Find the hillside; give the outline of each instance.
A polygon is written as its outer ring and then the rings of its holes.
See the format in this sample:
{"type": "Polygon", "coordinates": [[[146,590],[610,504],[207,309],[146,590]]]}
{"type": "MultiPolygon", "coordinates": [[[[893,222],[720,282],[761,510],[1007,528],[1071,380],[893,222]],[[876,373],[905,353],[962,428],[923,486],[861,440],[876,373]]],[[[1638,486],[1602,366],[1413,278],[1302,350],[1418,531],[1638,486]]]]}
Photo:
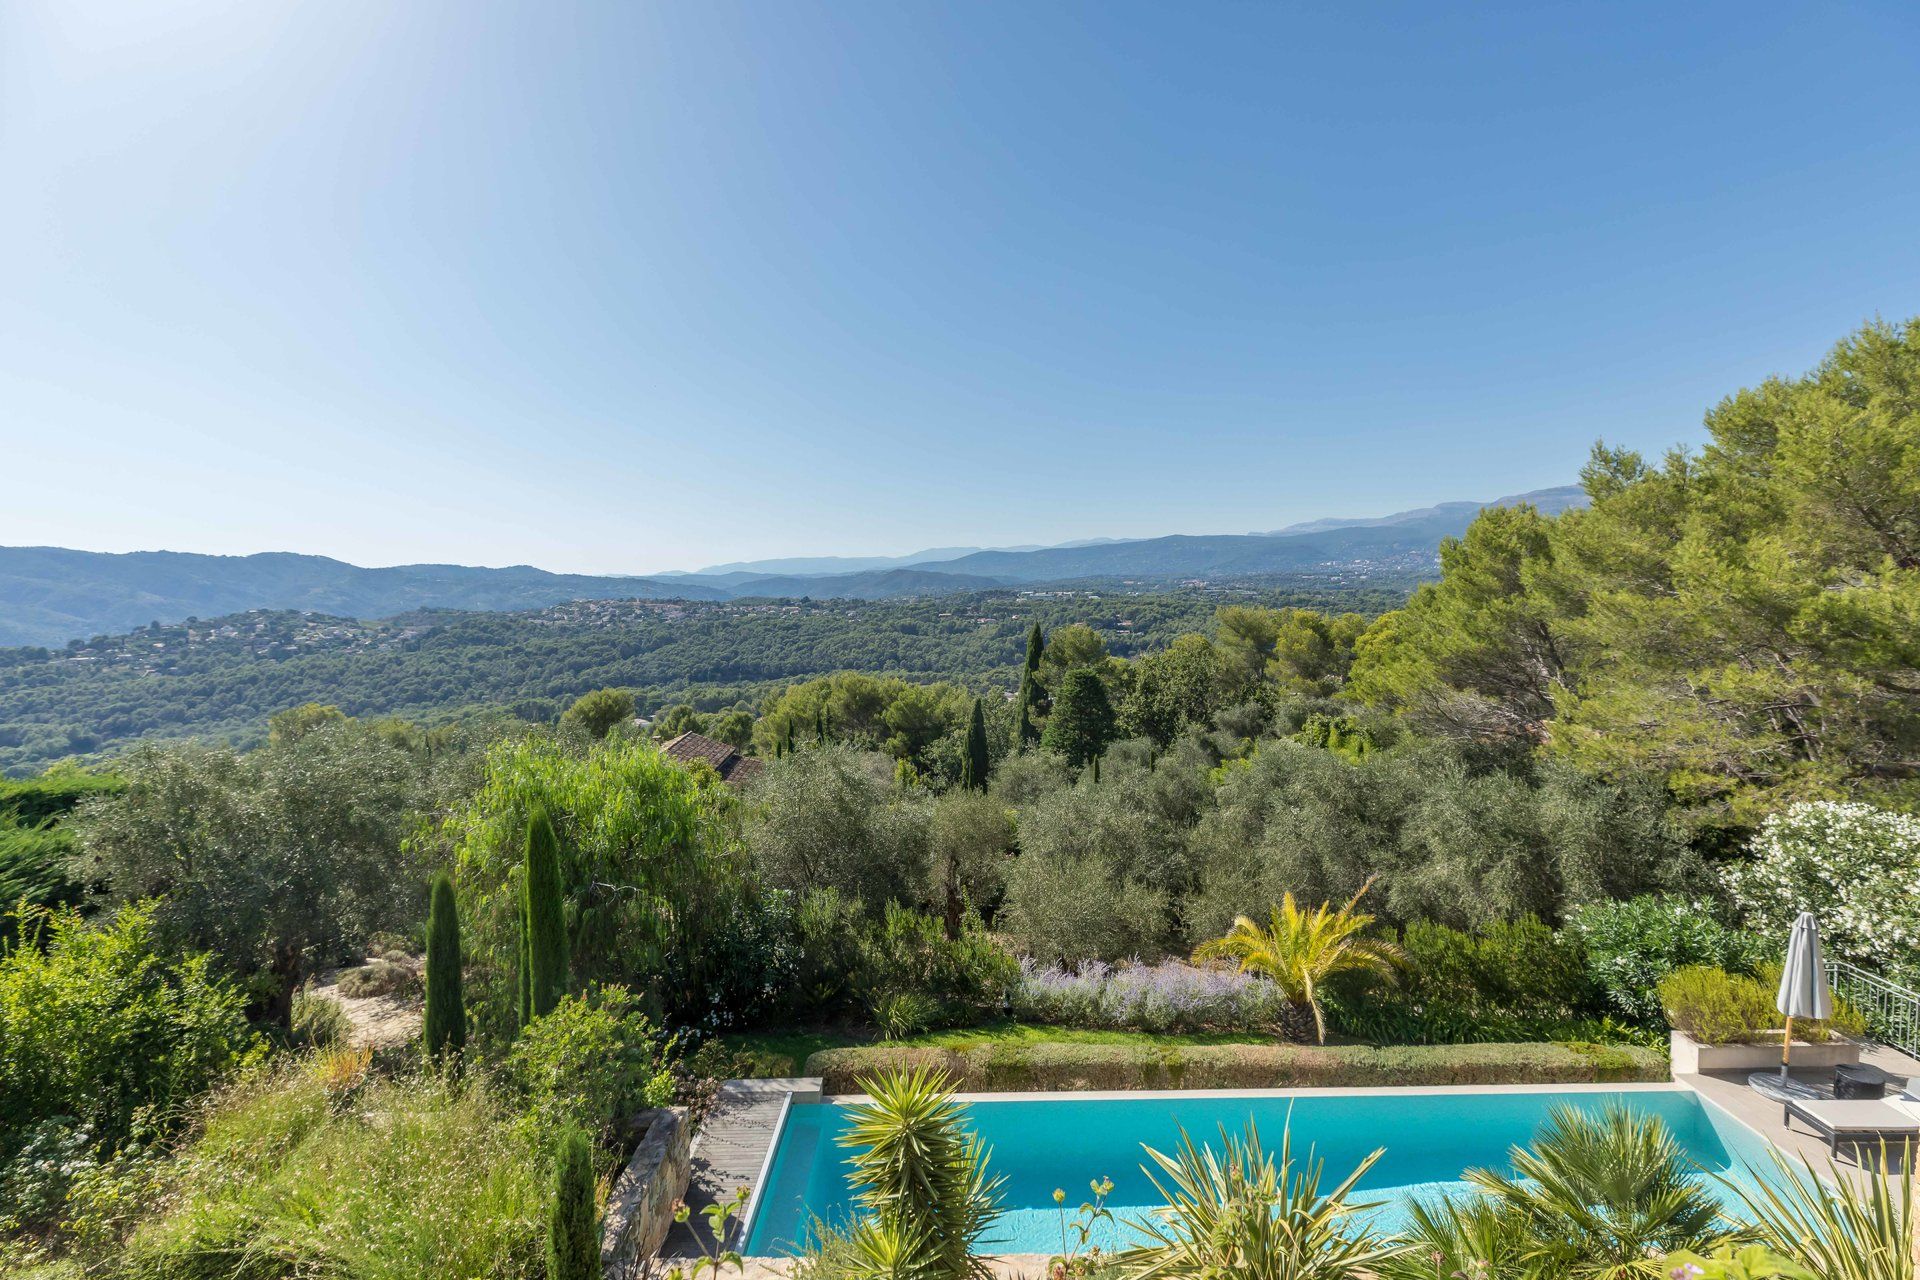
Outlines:
{"type": "Polygon", "coordinates": [[[1288,578],[1394,585],[1435,574],[1440,540],[1461,534],[1482,507],[1530,501],[1551,513],[1586,501],[1579,488],[1565,487],[1478,503],[1456,502],[1374,518],[1322,521],[1269,534],[1173,536],[1125,541],[1095,539],[1036,549],[926,551],[898,559],[820,558],[755,563],[873,566],[848,573],[754,572],[752,565],[721,566],[725,572],[638,577],[557,574],[524,565],[498,569],[435,564],[366,569],[321,556],[282,553],[222,557],[166,551],[111,554],[51,548],[0,548],[0,644],[57,646],[140,627],[255,610],[311,612],[352,619],[386,618],[416,610],[509,611],[535,609],[572,600],[792,598],[874,600],[973,593],[1010,585],[1095,582],[1166,586],[1192,580],[1288,578]]]}
{"type": "Polygon", "coordinates": [[[865,602],[688,602],[629,600],[576,601],[529,612],[478,614],[425,611],[376,622],[289,612],[257,612],[105,638],[74,650],[0,649],[0,772],[25,772],[64,757],[109,755],[142,738],[212,737],[257,743],[270,713],[308,701],[331,702],[356,715],[396,714],[437,723],[480,706],[548,721],[582,692],[611,685],[634,689],[644,709],[686,700],[712,707],[748,700],[784,682],[845,669],[1010,688],[1030,622],[1093,624],[1121,655],[1164,644],[1181,631],[1202,629],[1220,604],[1231,601],[1310,605],[1373,612],[1398,604],[1405,596],[1383,592],[1234,589],[1144,593],[1050,592],[1043,599],[1006,591],[916,600],[865,602]]]}
{"type": "Polygon", "coordinates": [[[647,579],[556,574],[526,566],[495,569],[433,564],[367,569],[325,557],[287,553],[223,556],[162,551],[113,554],[40,547],[0,547],[0,645],[62,645],[69,640],[123,632],[158,621],[171,624],[192,617],[213,617],[252,609],[301,610],[355,618],[388,617],[416,609],[521,610],[578,598],[660,598],[719,599],[726,593],[697,583],[666,584],[647,579]]]}

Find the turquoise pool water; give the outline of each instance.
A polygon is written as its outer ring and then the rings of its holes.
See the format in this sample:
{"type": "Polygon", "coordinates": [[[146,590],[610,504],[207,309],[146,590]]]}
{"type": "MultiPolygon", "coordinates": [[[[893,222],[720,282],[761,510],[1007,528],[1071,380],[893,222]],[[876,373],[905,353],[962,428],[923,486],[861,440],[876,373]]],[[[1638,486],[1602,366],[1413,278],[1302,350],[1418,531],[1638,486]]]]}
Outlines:
{"type": "MultiPolygon", "coordinates": [[[[1709,1170],[1743,1177],[1745,1165],[1765,1166],[1765,1144],[1758,1136],[1682,1087],[1488,1092],[1394,1090],[1348,1093],[1319,1091],[1280,1096],[1193,1094],[1082,1098],[1070,1094],[1014,1095],[969,1103],[968,1122],[991,1148],[991,1168],[1006,1177],[1001,1215],[986,1246],[989,1252],[1056,1252],[1060,1247],[1060,1219],[1052,1198],[1056,1187],[1066,1190],[1070,1210],[1085,1200],[1090,1179],[1105,1176],[1115,1183],[1108,1203],[1122,1220],[1159,1204],[1141,1168],[1143,1143],[1170,1152],[1183,1126],[1198,1143],[1255,1123],[1266,1145],[1276,1149],[1289,1119],[1296,1158],[1309,1147],[1325,1164],[1323,1186],[1332,1186],[1377,1146],[1386,1152],[1361,1184],[1365,1199],[1387,1201],[1376,1213],[1379,1226],[1392,1230],[1403,1223],[1406,1200],[1466,1190],[1461,1173],[1474,1165],[1507,1169],[1509,1147],[1528,1143],[1554,1103],[1563,1101],[1594,1112],[1613,1101],[1664,1120],[1694,1160],[1709,1170]]],[[[838,1223],[852,1212],[844,1171],[847,1152],[835,1142],[846,1125],[845,1105],[822,1103],[791,1106],[747,1236],[747,1254],[791,1255],[815,1216],[838,1223]]]]}

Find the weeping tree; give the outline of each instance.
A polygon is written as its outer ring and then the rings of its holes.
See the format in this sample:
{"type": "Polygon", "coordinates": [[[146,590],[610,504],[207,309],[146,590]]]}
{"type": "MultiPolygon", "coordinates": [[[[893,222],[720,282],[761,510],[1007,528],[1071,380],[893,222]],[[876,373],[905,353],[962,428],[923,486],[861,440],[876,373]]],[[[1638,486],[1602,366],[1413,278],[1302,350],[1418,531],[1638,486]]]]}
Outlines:
{"type": "Polygon", "coordinates": [[[545,807],[536,807],[528,823],[524,877],[523,970],[521,1020],[523,1026],[550,1011],[566,991],[568,962],[559,859],[559,841],[545,807]]]}
{"type": "Polygon", "coordinates": [[[656,1000],[661,1014],[681,1020],[706,1012],[731,974],[726,947],[748,889],[745,848],[729,835],[728,813],[738,801],[716,774],[677,767],[650,744],[612,738],[581,752],[555,740],[502,741],[489,750],[481,785],[467,804],[447,817],[440,835],[455,861],[469,1017],[489,1034],[510,1038],[526,1002],[515,984],[532,967],[526,955],[526,852],[532,810],[544,808],[567,852],[557,867],[565,922],[566,967],[555,966],[571,983],[627,986],[656,1000]]]}
{"type": "Polygon", "coordinates": [[[431,883],[425,974],[426,1004],[424,1020],[424,1044],[429,1057],[440,1058],[456,1055],[465,1047],[467,1029],[462,984],[461,942],[456,900],[450,877],[443,871],[435,875],[431,883]]]}
{"type": "Polygon", "coordinates": [[[962,760],[961,785],[966,789],[983,792],[987,789],[990,764],[982,698],[976,697],[973,701],[965,752],[962,760]]]}

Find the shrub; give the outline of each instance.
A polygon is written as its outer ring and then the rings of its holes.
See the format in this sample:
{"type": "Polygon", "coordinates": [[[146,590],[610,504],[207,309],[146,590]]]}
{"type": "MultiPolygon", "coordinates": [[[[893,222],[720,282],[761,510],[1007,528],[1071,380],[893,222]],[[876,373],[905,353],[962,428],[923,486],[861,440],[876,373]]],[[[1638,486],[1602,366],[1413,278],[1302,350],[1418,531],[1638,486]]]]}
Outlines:
{"type": "Polygon", "coordinates": [[[515,1043],[506,1060],[506,1072],[538,1134],[548,1135],[572,1124],[605,1142],[617,1136],[627,1120],[644,1108],[664,1105],[672,1098],[673,1080],[668,1064],[675,1042],[662,1036],[641,1008],[639,998],[627,988],[604,986],[562,999],[549,1013],[533,1022],[515,1043]]]}
{"type": "Polygon", "coordinates": [[[175,956],[157,942],[151,905],[125,906],[97,927],[70,912],[30,911],[20,918],[21,939],[0,950],[0,1164],[12,1157],[30,1129],[44,1121],[62,1116],[87,1129],[102,1150],[110,1150],[131,1131],[138,1111],[163,1112],[210,1087],[248,1052],[251,1039],[238,990],[212,975],[207,955],[175,956]]]}
{"type": "MultiPolygon", "coordinates": [[[[1704,1044],[1754,1043],[1766,1039],[1769,1032],[1784,1029],[1784,1019],[1774,1004],[1780,977],[1779,965],[1764,966],[1756,976],[1732,974],[1710,966],[1691,966],[1674,971],[1661,981],[1658,994],[1671,1025],[1704,1044]]],[[[1865,1020],[1858,1011],[1836,999],[1833,1019],[1826,1021],[1797,1020],[1794,1027],[1795,1037],[1815,1042],[1825,1040],[1836,1030],[1853,1035],[1863,1034],[1865,1020]]]]}
{"type": "Polygon", "coordinates": [[[974,922],[955,939],[947,938],[942,924],[935,918],[890,905],[881,920],[861,941],[858,963],[858,982],[868,994],[869,1008],[877,1017],[882,1003],[904,996],[916,1012],[900,1035],[934,1026],[976,1021],[987,1008],[1000,1004],[1019,974],[1017,961],[974,922]]]}
{"type": "Polygon", "coordinates": [[[345,970],[338,976],[337,987],[341,995],[354,999],[411,994],[419,990],[420,984],[419,976],[411,966],[381,959],[345,970]]]}
{"type": "Polygon", "coordinates": [[[1633,1022],[1657,1026],[1662,1014],[1657,987],[1672,970],[1691,965],[1710,965],[1736,972],[1750,971],[1773,941],[1721,924],[1710,904],[1670,895],[1645,895],[1624,901],[1587,904],[1570,915],[1568,926],[1585,947],[1588,970],[1611,1006],[1633,1022]]]}
{"type": "Polygon", "coordinates": [[[110,1253],[124,1274],[147,1280],[199,1280],[211,1276],[340,1276],[363,1280],[436,1280],[448,1276],[485,1276],[493,1280],[536,1280],[544,1273],[543,1222],[547,1201],[544,1148],[525,1141],[508,1108],[476,1079],[454,1080],[429,1072],[388,1080],[367,1074],[362,1057],[320,1055],[249,1073],[206,1105],[196,1140],[161,1171],[161,1184],[144,1202],[161,1206],[110,1253]]]}
{"type": "Polygon", "coordinates": [[[1667,1080],[1670,1072],[1663,1054],[1639,1046],[1568,1044],[1491,1044],[1380,1047],[1351,1045],[1311,1046],[1289,1044],[1168,1046],[1153,1044],[1088,1044],[1060,1042],[1021,1046],[998,1045],[964,1049],[880,1046],[823,1050],[810,1055],[801,1073],[823,1077],[825,1093],[857,1092],[859,1078],[878,1070],[911,1066],[942,1067],[967,1091],[1103,1090],[1393,1086],[1472,1084],[1539,1084],[1667,1080]]]}
{"type": "Polygon", "coordinates": [[[337,1000],[302,990],[293,999],[291,1022],[292,1041],[296,1045],[313,1048],[326,1048],[345,1043],[350,1033],[351,1025],[343,1007],[337,1000]]]}
{"type": "Polygon", "coordinates": [[[1022,1020],[1066,1026],[1172,1032],[1263,1030],[1277,1026],[1284,1015],[1285,996],[1274,983],[1253,975],[1216,967],[1199,967],[1172,960],[1155,965],[1089,963],[1076,972],[1056,966],[1042,966],[1029,959],[1022,962],[1021,975],[1010,996],[1011,1012],[1022,1020]]]}
{"type": "Polygon", "coordinates": [[[1578,935],[1555,932],[1531,916],[1512,923],[1495,922],[1470,933],[1426,921],[1408,924],[1400,940],[1405,962],[1395,983],[1363,986],[1351,981],[1336,983],[1329,999],[1335,1025],[1346,1034],[1385,1043],[1446,1043],[1522,1041],[1565,1038],[1566,1033],[1596,1024],[1602,996],[1590,977],[1578,935]]]}
{"type": "Polygon", "coordinates": [[[1733,975],[1712,966],[1688,966],[1669,973],[1659,984],[1658,993],[1668,1020],[1677,1029],[1706,1044],[1748,1043],[1760,1040],[1765,1032],[1782,1022],[1774,1008],[1773,993],[1752,977],[1733,975]]]}
{"type": "Polygon", "coordinates": [[[1864,803],[1821,801],[1797,804],[1767,818],[1750,844],[1751,861],[1726,867],[1722,877],[1749,924],[1777,944],[1783,942],[1798,911],[1811,910],[1820,918],[1824,943],[1837,955],[1877,967],[1893,964],[1907,974],[1915,969],[1910,957],[1920,953],[1920,817],[1887,811],[1864,803]]]}

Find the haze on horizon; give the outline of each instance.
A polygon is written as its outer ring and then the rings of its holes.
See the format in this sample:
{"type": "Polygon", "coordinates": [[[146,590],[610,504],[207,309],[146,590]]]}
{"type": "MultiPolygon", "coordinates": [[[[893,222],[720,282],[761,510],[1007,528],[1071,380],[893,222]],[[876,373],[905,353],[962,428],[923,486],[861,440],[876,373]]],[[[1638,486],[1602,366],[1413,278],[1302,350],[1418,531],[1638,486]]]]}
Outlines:
{"type": "Polygon", "coordinates": [[[435,561],[630,574],[740,560],[1252,530],[1522,492],[1572,481],[1595,438],[1652,452],[1700,440],[1700,414],[1737,387],[1807,369],[1862,320],[1920,312],[1920,124],[1908,102],[1920,25],[1910,5],[1381,7],[1181,8],[1141,4],[473,6],[24,0],[0,9],[0,233],[7,287],[0,291],[0,545],[328,554],[363,566],[435,561]]]}

